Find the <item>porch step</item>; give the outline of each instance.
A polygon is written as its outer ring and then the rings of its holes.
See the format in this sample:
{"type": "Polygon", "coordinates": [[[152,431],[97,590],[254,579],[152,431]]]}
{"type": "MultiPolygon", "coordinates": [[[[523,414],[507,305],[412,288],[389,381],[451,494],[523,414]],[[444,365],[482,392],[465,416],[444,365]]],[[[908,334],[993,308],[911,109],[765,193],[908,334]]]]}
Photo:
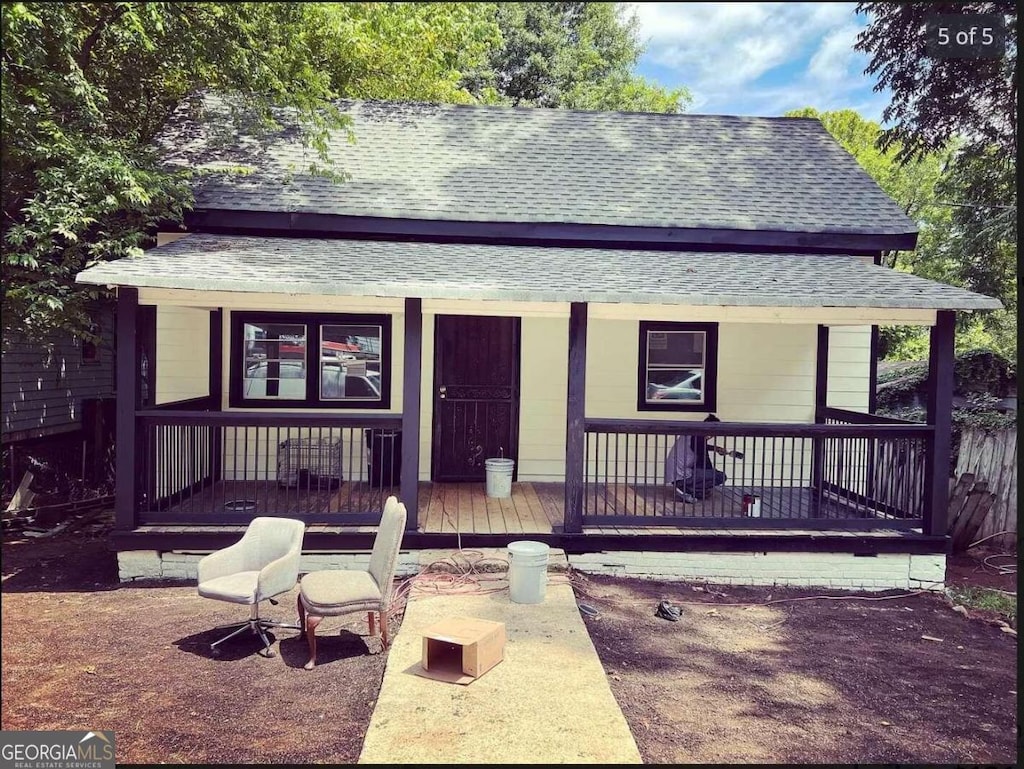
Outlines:
{"type": "MultiPolygon", "coordinates": [[[[460,574],[470,571],[481,573],[503,573],[509,570],[508,553],[507,548],[467,548],[462,550],[452,549],[430,549],[418,551],[420,570],[426,572],[460,574]]],[[[568,559],[563,549],[551,548],[549,554],[548,573],[564,573],[569,569],[568,559]]]]}

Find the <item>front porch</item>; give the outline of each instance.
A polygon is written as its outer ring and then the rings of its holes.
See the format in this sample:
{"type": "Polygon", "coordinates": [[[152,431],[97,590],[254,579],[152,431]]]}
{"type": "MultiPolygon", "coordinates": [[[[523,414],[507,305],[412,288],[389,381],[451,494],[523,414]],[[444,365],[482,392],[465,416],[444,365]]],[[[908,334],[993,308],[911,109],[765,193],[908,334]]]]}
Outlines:
{"type": "MultiPolygon", "coordinates": [[[[951,388],[953,312],[932,313],[932,398],[928,424],[909,423],[863,411],[830,407],[829,326],[819,321],[814,349],[814,326],[795,316],[783,322],[771,314],[722,333],[724,370],[728,359],[728,393],[737,413],[758,413],[758,421],[705,422],[670,414],[647,415],[622,404],[636,368],[623,373],[615,347],[595,346],[596,387],[588,387],[588,303],[570,303],[564,324],[541,313],[521,332],[528,350],[513,361],[548,355],[546,365],[532,364],[510,389],[530,393],[517,408],[524,416],[507,420],[520,478],[508,499],[488,499],[480,482],[430,483],[442,460],[464,462],[483,478],[483,456],[495,456],[499,441],[485,434],[468,454],[444,454],[432,443],[431,416],[422,407],[434,406],[433,435],[451,423],[460,442],[473,435],[467,416],[481,407],[455,388],[436,387],[428,371],[437,355],[424,331],[423,301],[408,298],[396,314],[394,405],[378,412],[233,406],[227,383],[229,334],[224,309],[209,315],[209,363],[201,381],[206,395],[153,402],[158,346],[155,313],[143,312],[136,289],[120,287],[117,549],[206,549],[237,534],[256,514],[296,516],[309,524],[310,549],[369,548],[386,497],[395,494],[410,510],[406,542],[411,547],[500,546],[524,537],[542,539],[574,553],[601,549],[878,549],[886,538],[903,551],[942,552],[949,426],[946,406],[951,388]],[[722,449],[724,481],[696,503],[677,497],[665,460],[679,439],[706,441],[722,449]],[[737,386],[743,375],[738,356],[770,343],[786,355],[784,373],[777,374],[770,354],[762,358],[771,373],[764,381],[795,390],[745,390],[737,386]],[[594,396],[595,413],[623,412],[622,418],[588,414],[588,397],[594,396]],[[562,388],[560,425],[542,412],[559,413],[555,393],[562,388]],[[561,355],[550,339],[561,326],[561,355]],[[797,329],[800,342],[788,342],[787,329],[797,329]],[[746,503],[751,496],[760,499],[757,513],[746,503]]],[[[634,339],[631,320],[602,319],[600,332],[634,339]]],[[[548,309],[511,306],[490,308],[513,314],[548,309]]]]}

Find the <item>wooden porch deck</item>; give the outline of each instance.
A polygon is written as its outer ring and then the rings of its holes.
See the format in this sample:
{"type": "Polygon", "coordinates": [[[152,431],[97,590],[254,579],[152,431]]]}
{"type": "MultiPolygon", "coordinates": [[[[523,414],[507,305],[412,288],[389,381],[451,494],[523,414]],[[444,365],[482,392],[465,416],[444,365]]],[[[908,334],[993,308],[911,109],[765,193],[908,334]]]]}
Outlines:
{"type": "MultiPolygon", "coordinates": [[[[742,495],[753,492],[761,498],[763,519],[818,519],[835,520],[867,517],[855,508],[825,499],[814,515],[814,494],[806,488],[716,487],[706,499],[696,503],[683,503],[669,486],[614,484],[587,488],[585,506],[591,525],[584,527],[586,532],[594,531],[637,534],[711,532],[707,527],[680,527],[673,524],[659,525],[648,520],[640,526],[621,520],[632,516],[708,518],[722,519],[722,530],[728,529],[730,520],[743,517],[742,495]],[[617,521],[600,522],[601,516],[619,516],[617,521]]],[[[512,484],[511,498],[500,499],[487,498],[484,483],[419,483],[418,531],[429,534],[548,535],[562,531],[564,503],[564,484],[555,482],[520,482],[512,484]]],[[[338,489],[300,489],[279,487],[275,481],[221,481],[198,492],[163,511],[170,520],[177,514],[200,514],[204,511],[228,510],[249,516],[303,514],[311,521],[311,529],[326,530],[340,527],[362,532],[375,531],[376,527],[354,519],[346,524],[346,516],[382,507],[384,499],[398,489],[371,488],[364,482],[348,482],[338,489]],[[323,513],[323,520],[311,518],[323,513]]],[[[885,528],[885,520],[879,519],[879,528],[885,528]]]]}
{"type": "Polygon", "coordinates": [[[512,484],[511,498],[501,499],[487,498],[483,483],[465,483],[451,484],[421,483],[419,493],[419,530],[426,533],[527,534],[550,534],[555,530],[560,530],[563,521],[564,497],[564,485],[560,483],[537,483],[521,482],[512,484]]]}

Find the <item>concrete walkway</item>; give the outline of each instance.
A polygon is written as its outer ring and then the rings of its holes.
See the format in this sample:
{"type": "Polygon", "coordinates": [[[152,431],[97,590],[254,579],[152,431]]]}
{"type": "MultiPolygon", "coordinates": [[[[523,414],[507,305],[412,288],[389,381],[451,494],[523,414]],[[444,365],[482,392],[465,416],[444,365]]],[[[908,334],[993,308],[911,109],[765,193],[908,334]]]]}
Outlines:
{"type": "Polygon", "coordinates": [[[408,604],[402,626],[393,642],[379,696],[360,756],[359,763],[643,763],[627,723],[612,694],[603,669],[578,610],[571,586],[549,583],[544,604],[524,605],[510,602],[507,590],[487,595],[444,595],[418,596],[408,604]],[[421,630],[446,617],[471,617],[505,622],[508,639],[503,662],[467,686],[435,681],[416,675],[422,651],[421,630]]]}

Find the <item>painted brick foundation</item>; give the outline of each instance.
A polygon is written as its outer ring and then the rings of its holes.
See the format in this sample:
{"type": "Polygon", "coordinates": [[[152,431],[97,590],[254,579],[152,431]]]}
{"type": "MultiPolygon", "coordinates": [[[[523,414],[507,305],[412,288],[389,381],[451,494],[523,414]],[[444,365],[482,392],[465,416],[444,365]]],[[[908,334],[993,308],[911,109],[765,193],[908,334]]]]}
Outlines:
{"type": "MultiPolygon", "coordinates": [[[[197,580],[197,563],[207,552],[173,551],[140,550],[118,552],[119,579],[122,583],[142,579],[197,580]]],[[[300,563],[300,573],[329,569],[345,569],[366,568],[369,562],[370,552],[343,552],[339,553],[325,553],[303,554],[300,563]]],[[[396,574],[403,577],[419,572],[419,555],[414,551],[400,552],[396,574]]]]}
{"type": "Polygon", "coordinates": [[[916,589],[942,590],[944,586],[945,555],[880,554],[868,558],[845,553],[800,553],[796,552],[742,553],[642,552],[602,552],[568,556],[571,567],[581,572],[661,580],[702,581],[721,584],[817,587],[857,590],[916,589]]]}
{"type": "MultiPolygon", "coordinates": [[[[570,566],[580,572],[662,580],[703,581],[721,584],[799,586],[864,590],[907,589],[941,590],[944,585],[945,555],[880,554],[870,558],[844,553],[742,553],[642,552],[602,552],[567,556],[570,566]]],[[[119,577],[122,582],[144,579],[193,580],[197,579],[197,563],[206,553],[199,552],[140,550],[118,552],[119,577]]],[[[369,552],[308,553],[301,557],[300,572],[328,569],[367,568],[369,552]]],[[[425,553],[404,550],[399,557],[397,576],[406,576],[418,573],[425,553]]]]}

